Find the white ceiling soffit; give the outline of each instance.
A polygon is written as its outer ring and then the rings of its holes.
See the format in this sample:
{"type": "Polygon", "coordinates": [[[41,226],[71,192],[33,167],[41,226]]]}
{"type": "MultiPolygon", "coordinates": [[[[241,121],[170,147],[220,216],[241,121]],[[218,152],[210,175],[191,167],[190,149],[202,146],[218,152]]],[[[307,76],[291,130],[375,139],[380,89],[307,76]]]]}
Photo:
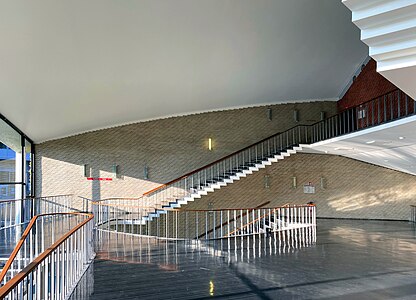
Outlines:
{"type": "Polygon", "coordinates": [[[416,73],[416,0],[341,0],[352,12],[352,22],[361,29],[361,40],[369,46],[369,55],[377,61],[377,71],[397,86],[411,97],[416,99],[416,88],[414,81],[416,73]]]}
{"type": "Polygon", "coordinates": [[[160,0],[121,1],[113,0],[70,0],[64,1],[46,0],[32,1],[1,1],[0,14],[0,112],[36,142],[57,138],[99,128],[168,116],[228,108],[311,99],[336,99],[350,78],[368,54],[368,48],[359,40],[359,30],[351,21],[351,12],[338,0],[176,0],[172,1],[160,0]]]}
{"type": "Polygon", "coordinates": [[[373,164],[404,172],[409,174],[416,175],[416,134],[415,130],[416,122],[416,116],[412,116],[396,121],[358,132],[316,143],[308,146],[304,146],[304,152],[340,155],[373,164]]]}

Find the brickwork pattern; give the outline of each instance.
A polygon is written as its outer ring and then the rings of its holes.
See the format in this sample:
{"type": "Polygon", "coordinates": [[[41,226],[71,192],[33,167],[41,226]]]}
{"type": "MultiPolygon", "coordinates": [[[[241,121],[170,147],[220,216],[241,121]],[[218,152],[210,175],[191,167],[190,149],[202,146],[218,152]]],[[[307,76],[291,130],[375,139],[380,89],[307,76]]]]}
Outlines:
{"type": "MultiPolygon", "coordinates": [[[[266,114],[268,106],[207,113],[140,123],[112,128],[47,142],[37,145],[36,171],[38,176],[37,185],[37,195],[74,194],[97,200],[110,197],[136,197],[161,183],[164,183],[275,133],[283,131],[296,125],[293,119],[293,109],[299,110],[300,124],[316,123],[320,117],[320,111],[326,111],[328,116],[336,112],[336,102],[316,102],[314,103],[284,104],[272,106],[273,112],[273,120],[269,121],[266,114]],[[121,178],[115,178],[111,181],[87,181],[83,174],[83,164],[88,164],[91,169],[91,177],[113,177],[111,165],[118,164],[121,178]],[[214,143],[214,151],[207,151],[207,138],[212,136],[214,143]],[[144,179],[144,165],[148,166],[149,180],[144,179]]],[[[313,200],[318,204],[318,217],[362,218],[407,220],[409,216],[409,204],[413,203],[415,191],[413,176],[345,158],[326,155],[296,154],[264,169],[189,204],[186,208],[191,209],[246,207],[254,207],[267,201],[272,201],[268,206],[280,206],[286,203],[303,204],[313,200]],[[315,184],[316,194],[303,194],[303,184],[308,182],[315,184]],[[265,188],[265,175],[269,176],[270,188],[265,188]],[[297,188],[291,187],[296,176],[297,188]],[[324,187],[320,185],[321,177],[324,178],[324,187]]]]}
{"type": "Polygon", "coordinates": [[[319,121],[321,111],[325,111],[328,116],[336,113],[336,102],[330,101],[284,104],[220,111],[149,121],[86,133],[66,138],[50,141],[37,145],[36,151],[37,195],[74,194],[88,198],[97,199],[112,197],[139,197],[142,193],[240,149],[278,132],[281,132],[299,124],[309,124],[319,121]],[[84,163],[91,169],[90,177],[113,177],[112,165],[119,165],[120,178],[115,178],[111,181],[87,181],[84,175],[84,163]],[[293,110],[299,110],[299,123],[294,121],[293,110]],[[208,137],[213,139],[213,151],[208,151],[208,137]],[[272,120],[267,120],[267,108],[272,108],[272,120]],[[145,180],[144,167],[147,166],[149,179],[145,180]]]}
{"type": "Polygon", "coordinates": [[[408,220],[410,212],[409,206],[414,202],[416,193],[415,176],[391,170],[340,156],[297,153],[229,185],[187,205],[186,210],[211,208],[217,209],[224,208],[255,207],[270,200],[268,207],[274,207],[281,206],[287,203],[296,204],[305,204],[311,201],[317,203],[317,217],[344,218],[377,219],[408,220]],[[310,182],[315,188],[315,194],[305,194],[302,186],[310,182]],[[270,187],[265,189],[265,176],[268,176],[270,187]],[[293,188],[293,177],[296,177],[297,187],[293,188]],[[321,187],[321,177],[323,181],[321,187]]]}
{"type": "Polygon", "coordinates": [[[341,100],[338,101],[338,106],[339,112],[349,108],[363,103],[373,99],[397,89],[397,87],[392,83],[376,71],[376,62],[372,59],[371,59],[353,83],[341,100]]]}

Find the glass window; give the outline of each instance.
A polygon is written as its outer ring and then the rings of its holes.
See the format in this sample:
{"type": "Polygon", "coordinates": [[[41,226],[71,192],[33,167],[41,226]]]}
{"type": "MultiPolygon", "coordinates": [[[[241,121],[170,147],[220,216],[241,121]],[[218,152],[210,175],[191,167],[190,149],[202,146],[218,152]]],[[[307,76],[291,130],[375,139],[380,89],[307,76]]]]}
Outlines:
{"type": "Polygon", "coordinates": [[[28,196],[32,196],[33,164],[32,144],[10,125],[4,121],[0,119],[0,199],[17,199],[24,198],[28,196]]]}
{"type": "Polygon", "coordinates": [[[16,152],[11,149],[2,143],[0,141],[0,182],[15,182],[15,178],[16,156],[16,152]]]}

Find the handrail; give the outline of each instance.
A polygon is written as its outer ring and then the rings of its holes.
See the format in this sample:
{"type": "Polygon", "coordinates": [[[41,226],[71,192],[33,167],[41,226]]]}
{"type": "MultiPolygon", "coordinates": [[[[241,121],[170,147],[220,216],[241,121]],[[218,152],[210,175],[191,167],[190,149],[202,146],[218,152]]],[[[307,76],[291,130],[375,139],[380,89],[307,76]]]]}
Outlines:
{"type": "MultiPolygon", "coordinates": [[[[102,203],[99,201],[97,202],[92,202],[93,205],[105,206],[112,207],[126,207],[137,208],[141,208],[145,209],[148,208],[153,209],[156,207],[154,206],[149,206],[135,205],[117,204],[106,203],[102,203]]],[[[131,199],[126,199],[129,200],[131,199]]]]}
{"type": "MultiPolygon", "coordinates": [[[[39,217],[47,216],[62,215],[81,215],[88,216],[88,218],[64,235],[65,239],[58,243],[62,238],[60,239],[45,251],[48,254],[57,248],[62,242],[79,228],[89,221],[93,219],[93,214],[88,213],[76,212],[70,212],[66,213],[58,213],[40,214],[33,217],[30,222],[28,226],[25,230],[22,236],[12,252],[1,273],[0,274],[0,282],[3,280],[11,266],[18,253],[22,247],[26,239],[34,225],[36,221],[39,217]]],[[[5,294],[9,291],[14,288],[15,285],[4,293],[5,294]]],[[[35,268],[38,264],[36,264],[33,268],[26,272],[29,272],[35,268]]],[[[0,290],[0,297],[2,296],[2,292],[3,286],[0,290]]],[[[27,268],[26,266],[21,272],[27,268]]],[[[19,281],[15,283],[17,285],[19,281]]]]}
{"type": "MultiPolygon", "coordinates": [[[[266,209],[275,209],[293,207],[306,207],[314,206],[316,205],[312,204],[292,205],[288,203],[281,206],[273,207],[264,207],[264,205],[268,204],[272,201],[268,201],[256,207],[248,207],[242,208],[238,207],[234,208],[229,208],[207,209],[178,209],[178,211],[185,212],[209,212],[224,211],[245,210],[266,209]]],[[[119,207],[123,207],[144,208],[154,208],[153,206],[149,207],[138,205],[113,204],[102,203],[100,202],[93,202],[93,204],[100,206],[119,207]]]]}
{"type": "Polygon", "coordinates": [[[298,125],[294,127],[285,131],[274,134],[259,141],[255,143],[243,148],[225,156],[219,159],[204,166],[187,173],[184,175],[159,186],[151,190],[144,193],[143,192],[143,196],[147,195],[159,189],[176,182],[200,171],[224,160],[233,156],[254,146],[260,144],[265,141],[269,139],[279,135],[285,133],[285,132],[302,125],[298,125]]]}
{"type": "MultiPolygon", "coordinates": [[[[150,194],[165,187],[188,177],[194,174],[218,163],[237,154],[262,143],[279,135],[287,133],[301,127],[311,127],[315,126],[319,124],[325,124],[326,121],[342,115],[347,111],[351,111],[356,108],[360,108],[375,100],[397,92],[402,92],[399,88],[394,90],[357,105],[350,107],[345,110],[334,115],[324,120],[318,121],[312,124],[306,125],[298,125],[281,132],[272,135],[259,141],[241,149],[201,167],[196,169],[170,181],[166,183],[160,185],[144,193],[143,193],[142,197],[150,194]]],[[[347,132],[346,134],[352,132],[347,132]]],[[[337,136],[344,135],[341,134],[337,136]]],[[[359,128],[356,129],[359,130],[359,128]]]]}
{"type": "MultiPolygon", "coordinates": [[[[229,223],[234,221],[234,217],[227,222],[223,222],[222,224],[218,225],[212,229],[209,230],[205,233],[198,236],[198,238],[201,238],[208,234],[212,233],[213,231],[218,229],[222,227],[220,226],[224,226],[228,224],[229,223]]],[[[268,201],[261,204],[254,208],[250,209],[243,209],[247,211],[247,210],[252,211],[252,210],[261,208],[265,205],[269,204],[272,201],[268,201]]],[[[244,217],[246,216],[248,212],[245,212],[245,213],[239,216],[239,218],[244,217]]],[[[223,211],[227,211],[229,209],[226,209],[223,211]]],[[[183,210],[185,211],[189,211],[189,210],[183,210]]]]}
{"type": "Polygon", "coordinates": [[[74,194],[61,194],[63,195],[59,195],[41,196],[29,196],[25,198],[15,199],[4,199],[0,200],[0,203],[5,202],[10,202],[26,200],[41,199],[46,198],[59,197],[74,196],[74,194]]]}
{"type": "Polygon", "coordinates": [[[142,197],[110,197],[108,198],[104,198],[97,201],[94,202],[96,202],[108,200],[137,200],[141,198],[142,197]]]}
{"type": "MultiPolygon", "coordinates": [[[[218,239],[227,237],[237,234],[232,231],[241,229],[244,223],[249,223],[254,220],[254,223],[258,222],[258,217],[262,216],[270,212],[278,212],[277,214],[283,222],[279,222],[279,231],[303,229],[307,228],[312,229],[316,224],[316,206],[308,204],[273,207],[269,208],[264,206],[269,202],[265,202],[256,208],[212,209],[185,210],[181,209],[173,209],[167,210],[154,220],[150,219],[147,213],[136,208],[123,210],[123,207],[107,207],[94,206],[94,212],[96,219],[96,225],[97,230],[102,231],[123,233],[140,236],[149,236],[161,239],[183,240],[218,239]]],[[[257,234],[261,233],[261,225],[256,227],[257,232],[251,232],[246,234],[257,234]]],[[[247,233],[238,232],[238,235],[247,233]]]]}
{"type": "Polygon", "coordinates": [[[261,207],[241,208],[233,208],[215,209],[211,209],[191,210],[187,210],[185,209],[180,211],[185,212],[206,212],[225,211],[243,210],[247,210],[266,209],[275,209],[293,207],[307,207],[314,206],[316,205],[306,204],[304,205],[288,205],[273,207],[267,207],[259,206],[261,207]]]}
{"type": "Polygon", "coordinates": [[[248,227],[249,225],[253,224],[275,212],[277,210],[275,209],[271,209],[273,210],[269,213],[259,217],[257,219],[253,220],[248,223],[247,223],[240,227],[235,229],[235,230],[227,234],[226,237],[227,237],[243,229],[244,228],[248,227]]]}
{"type": "MultiPolygon", "coordinates": [[[[255,219],[232,231],[227,234],[226,237],[230,236],[235,233],[261,220],[274,213],[275,213],[276,210],[283,208],[290,208],[309,207],[315,207],[315,205],[313,204],[308,204],[306,205],[299,205],[285,206],[273,208],[269,208],[271,211],[268,213],[261,216],[256,219],[255,219]]],[[[264,209],[268,209],[268,208],[264,208],[264,209]]]]}

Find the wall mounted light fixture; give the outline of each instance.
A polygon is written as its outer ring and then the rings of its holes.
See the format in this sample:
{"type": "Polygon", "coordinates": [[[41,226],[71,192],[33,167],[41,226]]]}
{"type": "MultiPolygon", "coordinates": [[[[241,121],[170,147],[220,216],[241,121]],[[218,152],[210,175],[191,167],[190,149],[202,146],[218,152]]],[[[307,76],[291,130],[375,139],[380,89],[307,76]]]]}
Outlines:
{"type": "Polygon", "coordinates": [[[146,164],[144,167],[144,179],[147,180],[149,179],[148,167],[146,164]]]}
{"type": "Polygon", "coordinates": [[[269,189],[270,187],[270,175],[265,175],[264,178],[264,188],[269,189]]]}
{"type": "Polygon", "coordinates": [[[91,172],[90,171],[90,166],[88,164],[84,164],[84,177],[90,177],[91,172]]]}
{"type": "Polygon", "coordinates": [[[295,122],[299,122],[299,111],[298,110],[294,110],[294,111],[293,115],[294,119],[295,122]]]}
{"type": "Polygon", "coordinates": [[[112,169],[113,177],[115,178],[119,178],[119,165],[114,164],[113,166],[112,164],[112,169]]]}
{"type": "Polygon", "coordinates": [[[267,110],[267,117],[269,121],[272,121],[272,110],[273,109],[269,108],[267,110]]]}
{"type": "Polygon", "coordinates": [[[209,138],[208,141],[208,149],[211,151],[213,149],[212,144],[212,138],[209,138]]]}
{"type": "Polygon", "coordinates": [[[321,177],[320,180],[320,185],[322,190],[325,190],[326,188],[326,179],[323,177],[321,177]]]}
{"type": "Polygon", "coordinates": [[[292,178],[292,188],[297,188],[297,177],[295,176],[293,177],[292,178]]]}

